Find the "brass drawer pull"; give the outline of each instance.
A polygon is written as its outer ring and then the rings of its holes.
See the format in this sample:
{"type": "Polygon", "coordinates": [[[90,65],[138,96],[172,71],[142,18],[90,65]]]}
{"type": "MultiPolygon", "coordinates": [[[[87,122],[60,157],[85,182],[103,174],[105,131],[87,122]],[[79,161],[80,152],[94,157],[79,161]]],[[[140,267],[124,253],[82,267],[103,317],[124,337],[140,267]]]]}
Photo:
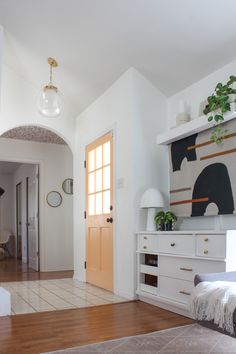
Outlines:
{"type": "Polygon", "coordinates": [[[178,292],[181,294],[190,296],[192,294],[183,290],[182,290],[178,292]]]}
{"type": "Polygon", "coordinates": [[[210,241],[209,240],[207,236],[204,240],[206,242],[210,241]]]}
{"type": "Polygon", "coordinates": [[[144,236],[144,239],[147,240],[147,236],[144,236]]]}
{"type": "Polygon", "coordinates": [[[208,254],[208,250],[204,250],[204,254],[208,254]]]}
{"type": "Polygon", "coordinates": [[[147,249],[147,246],[143,246],[143,249],[147,249]]]}
{"type": "Polygon", "coordinates": [[[172,243],[170,244],[172,248],[173,247],[175,246],[175,243],[172,243]]]}
{"type": "Polygon", "coordinates": [[[191,272],[194,270],[192,268],[188,268],[180,267],[180,270],[185,271],[191,272]]]}

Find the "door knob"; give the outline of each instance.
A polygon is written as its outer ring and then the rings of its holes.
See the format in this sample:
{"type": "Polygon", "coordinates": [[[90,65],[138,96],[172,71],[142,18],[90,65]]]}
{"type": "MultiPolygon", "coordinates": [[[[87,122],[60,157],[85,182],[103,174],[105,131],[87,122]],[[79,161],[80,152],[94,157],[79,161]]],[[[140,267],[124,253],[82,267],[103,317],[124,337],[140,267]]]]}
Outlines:
{"type": "Polygon", "coordinates": [[[109,218],[107,218],[107,222],[109,223],[113,223],[113,218],[111,217],[109,218]]]}

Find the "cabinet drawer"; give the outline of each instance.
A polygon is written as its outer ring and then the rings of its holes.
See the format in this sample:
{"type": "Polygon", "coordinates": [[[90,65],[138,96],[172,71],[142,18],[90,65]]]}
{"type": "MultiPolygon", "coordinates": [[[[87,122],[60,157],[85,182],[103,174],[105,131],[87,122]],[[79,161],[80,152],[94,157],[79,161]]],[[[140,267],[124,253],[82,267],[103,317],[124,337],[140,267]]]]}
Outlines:
{"type": "Polygon", "coordinates": [[[223,260],[226,256],[226,235],[199,235],[201,234],[197,235],[197,243],[196,252],[197,256],[203,257],[214,258],[223,258],[223,260]]]}
{"type": "Polygon", "coordinates": [[[196,259],[181,258],[175,257],[159,256],[159,274],[164,276],[171,277],[188,281],[193,281],[195,275],[201,273],[205,273],[222,272],[226,270],[226,265],[224,261],[221,262],[217,261],[211,261],[196,259]]]}
{"type": "Polygon", "coordinates": [[[171,234],[163,235],[165,234],[159,236],[159,252],[175,254],[186,255],[194,255],[195,253],[195,239],[193,235],[180,235],[176,234],[170,235],[171,234]]]}
{"type": "Polygon", "coordinates": [[[152,275],[156,275],[154,276],[158,275],[158,267],[154,267],[146,265],[141,264],[140,267],[140,273],[148,274],[152,275]]]}
{"type": "Polygon", "coordinates": [[[186,281],[167,277],[160,276],[159,279],[159,295],[163,297],[168,298],[177,302],[186,303],[188,303],[193,290],[194,286],[193,282],[186,281]]]}
{"type": "Polygon", "coordinates": [[[141,283],[140,286],[140,290],[141,290],[148,293],[155,295],[159,294],[158,293],[158,288],[156,287],[151,286],[141,283]]]}
{"type": "Polygon", "coordinates": [[[139,235],[138,236],[138,249],[141,251],[157,252],[158,250],[158,237],[157,235],[147,234],[141,234],[139,235]]]}

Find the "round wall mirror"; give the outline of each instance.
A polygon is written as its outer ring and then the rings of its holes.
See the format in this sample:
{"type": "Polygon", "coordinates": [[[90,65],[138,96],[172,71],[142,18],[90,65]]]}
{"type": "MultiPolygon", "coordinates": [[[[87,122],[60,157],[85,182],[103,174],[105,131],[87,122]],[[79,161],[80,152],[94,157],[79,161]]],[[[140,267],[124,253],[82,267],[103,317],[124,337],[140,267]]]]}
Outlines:
{"type": "Polygon", "coordinates": [[[47,202],[49,206],[54,207],[59,207],[61,205],[62,201],[62,197],[60,193],[56,191],[52,191],[50,192],[49,192],[46,199],[47,199],[47,202]]]}
{"type": "Polygon", "coordinates": [[[65,193],[68,194],[72,195],[73,193],[73,180],[72,178],[68,178],[64,180],[62,184],[62,188],[65,193]]]}

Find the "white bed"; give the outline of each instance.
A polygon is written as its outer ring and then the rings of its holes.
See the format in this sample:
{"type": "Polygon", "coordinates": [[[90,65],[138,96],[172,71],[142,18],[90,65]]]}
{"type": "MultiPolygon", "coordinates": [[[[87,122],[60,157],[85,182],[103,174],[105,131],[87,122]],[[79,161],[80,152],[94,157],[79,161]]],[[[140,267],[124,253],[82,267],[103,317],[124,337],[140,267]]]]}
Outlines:
{"type": "Polygon", "coordinates": [[[11,296],[9,292],[5,289],[1,287],[0,288],[0,316],[4,316],[11,315],[11,296]]]}

